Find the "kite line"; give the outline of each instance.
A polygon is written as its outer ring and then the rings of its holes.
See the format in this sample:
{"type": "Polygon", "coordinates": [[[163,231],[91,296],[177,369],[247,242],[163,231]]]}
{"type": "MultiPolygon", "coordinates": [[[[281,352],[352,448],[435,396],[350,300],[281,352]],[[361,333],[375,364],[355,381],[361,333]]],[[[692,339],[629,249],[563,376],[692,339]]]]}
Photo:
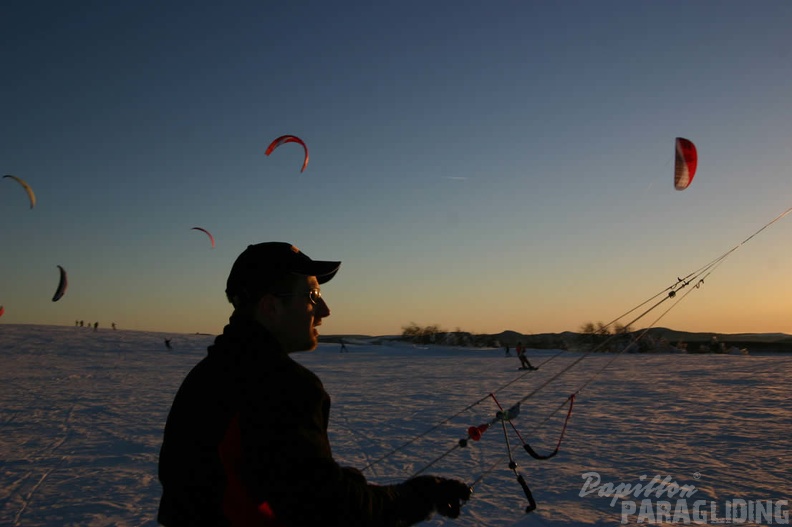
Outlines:
{"type": "MultiPolygon", "coordinates": [[[[419,475],[457,450],[468,446],[470,441],[479,441],[489,428],[500,423],[507,451],[505,455],[478,476],[471,484],[471,489],[477,485],[489,474],[503,464],[504,457],[508,459],[508,466],[514,473],[528,501],[526,513],[533,511],[537,506],[526,480],[518,470],[509,439],[507,422],[521,442],[524,450],[534,459],[543,460],[552,458],[559,452],[573,409],[575,398],[596,379],[627,350],[644,338],[653,327],[692,292],[700,289],[706,279],[733,253],[760,233],[792,212],[790,207],[723,254],[682,278],[678,277],[676,282],[598,329],[603,331],[638,311],[628,323],[623,325],[621,332],[609,334],[608,338],[580,356],[544,381],[506,410],[502,406],[494,395],[524,378],[530,371],[520,374],[494,391],[484,396],[371,462],[361,470],[366,471],[487,400],[492,400],[498,409],[492,419],[482,424],[469,427],[465,436],[448,449],[427,463],[412,476],[419,475]],[[630,337],[630,343],[619,350],[599,369],[592,374],[559,405],[529,430],[533,432],[540,429],[564,408],[568,408],[555,449],[548,455],[540,455],[524,440],[512,421],[520,415],[520,406],[550,385],[592,354],[608,346],[614,339],[623,338],[630,326],[652,313],[669,300],[673,303],[663,311],[645,328],[630,337]]],[[[539,365],[544,366],[563,354],[562,350],[539,365]]]]}

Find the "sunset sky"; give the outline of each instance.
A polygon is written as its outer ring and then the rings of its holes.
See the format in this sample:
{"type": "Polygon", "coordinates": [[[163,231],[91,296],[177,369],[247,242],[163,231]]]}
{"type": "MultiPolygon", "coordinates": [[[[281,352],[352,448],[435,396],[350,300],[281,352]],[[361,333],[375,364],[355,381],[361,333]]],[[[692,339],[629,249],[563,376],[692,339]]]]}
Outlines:
{"type": "MultiPolygon", "coordinates": [[[[34,189],[38,202],[31,210],[23,189],[10,178],[0,179],[0,304],[6,308],[1,323],[74,324],[74,320],[156,331],[218,333],[231,313],[223,291],[231,264],[248,243],[274,240],[292,242],[313,258],[343,260],[341,271],[322,289],[332,313],[322,333],[394,334],[411,322],[487,334],[509,329],[529,333],[577,330],[584,322],[609,321],[735,247],[792,205],[792,2],[682,1],[507,1],[292,2],[10,1],[0,9],[0,173],[20,176],[34,189]],[[687,191],[673,188],[674,137],[691,138],[699,152],[698,173],[687,191]],[[302,149],[290,143],[265,156],[266,145],[281,134],[298,134],[310,148],[310,164],[301,174],[302,149]],[[69,287],[62,300],[52,302],[60,264],[68,271],[69,287]],[[197,230],[197,225],[214,233],[216,248],[197,230]]],[[[792,332],[792,214],[738,248],[658,324],[680,330],[723,332],[792,332]]]]}

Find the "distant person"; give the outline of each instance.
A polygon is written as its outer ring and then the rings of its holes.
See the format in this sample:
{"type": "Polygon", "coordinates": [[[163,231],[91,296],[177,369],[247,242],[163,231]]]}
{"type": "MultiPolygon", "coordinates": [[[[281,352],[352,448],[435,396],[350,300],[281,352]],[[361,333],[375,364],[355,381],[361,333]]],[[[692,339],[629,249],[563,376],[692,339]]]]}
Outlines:
{"type": "Polygon", "coordinates": [[[94,331],[97,331],[98,329],[99,322],[95,322],[93,326],[94,331]]]}
{"type": "Polygon", "coordinates": [[[116,323],[114,322],[112,322],[111,325],[112,329],[114,330],[118,329],[116,327],[116,323]]]}
{"type": "Polygon", "coordinates": [[[79,323],[80,327],[84,327],[84,321],[82,320],[81,319],[79,323]]]}
{"type": "Polygon", "coordinates": [[[344,339],[343,338],[339,340],[341,345],[340,350],[341,353],[346,352],[348,352],[348,350],[346,346],[345,345],[344,339]]]}
{"type": "Polygon", "coordinates": [[[408,526],[424,521],[434,512],[453,518],[459,515],[462,502],[470,497],[470,487],[460,481],[427,475],[415,477],[399,484],[371,485],[358,469],[342,466],[333,458],[327,431],[331,401],[319,378],[289,355],[317,348],[319,327],[330,312],[319,288],[336,275],[341,262],[313,260],[289,243],[271,242],[248,246],[235,260],[227,280],[226,295],[234,309],[228,324],[204,357],[189,373],[177,393],[167,419],[159,461],[159,478],[163,489],[157,520],[166,527],[260,525],[297,526],[408,526]]]}
{"type": "Polygon", "coordinates": [[[526,350],[521,341],[517,343],[516,349],[517,355],[520,361],[521,365],[520,369],[531,370],[535,370],[539,368],[533,367],[525,354],[526,350]]]}
{"type": "Polygon", "coordinates": [[[170,338],[165,338],[164,341],[166,348],[170,350],[172,349],[171,340],[170,338]]]}
{"type": "Polygon", "coordinates": [[[505,355],[506,357],[510,357],[511,356],[510,351],[510,346],[511,345],[507,344],[505,346],[505,355]]]}
{"type": "Polygon", "coordinates": [[[714,334],[711,338],[710,344],[709,348],[712,353],[717,353],[721,352],[723,348],[723,344],[719,342],[718,337],[714,334]]]}
{"type": "Polygon", "coordinates": [[[78,327],[79,325],[79,321],[77,320],[75,320],[75,327],[78,327]]]}

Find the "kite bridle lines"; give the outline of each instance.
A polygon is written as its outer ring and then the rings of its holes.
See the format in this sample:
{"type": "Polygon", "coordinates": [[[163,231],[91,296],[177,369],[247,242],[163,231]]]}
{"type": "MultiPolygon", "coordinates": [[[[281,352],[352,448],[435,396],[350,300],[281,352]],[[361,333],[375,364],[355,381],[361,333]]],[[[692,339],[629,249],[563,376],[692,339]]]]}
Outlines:
{"type": "MultiPolygon", "coordinates": [[[[635,345],[667,314],[692,292],[699,289],[706,279],[730,255],[764,230],[792,212],[790,207],[735,246],[699,269],[687,275],[635,307],[598,329],[603,332],[636,311],[650,305],[621,327],[625,330],[657,309],[666,301],[674,301],[644,329],[631,337],[629,344],[613,354],[603,367],[596,371],[559,405],[542,420],[530,429],[531,432],[539,430],[554,416],[564,408],[569,407],[555,449],[548,455],[539,455],[524,439],[512,421],[520,414],[520,405],[530,399],[592,354],[605,348],[615,339],[623,337],[624,333],[609,334],[608,338],[580,356],[540,384],[507,410],[503,409],[495,394],[523,379],[531,370],[521,374],[494,391],[486,395],[401,445],[395,448],[363,467],[364,471],[369,469],[487,400],[492,400],[498,409],[492,419],[478,426],[470,426],[465,437],[417,471],[411,477],[419,475],[458,449],[467,447],[470,441],[479,441],[485,431],[500,422],[507,453],[477,477],[469,486],[473,489],[486,476],[503,464],[504,459],[508,459],[508,466],[514,473],[528,501],[525,513],[536,510],[536,503],[524,477],[519,473],[510,443],[507,422],[522,443],[524,449],[533,459],[544,460],[554,457],[559,451],[572,413],[575,397],[598,377],[627,350],[635,345]],[[686,289],[690,284],[694,287],[686,289]],[[677,295],[684,290],[684,294],[677,295]]],[[[548,364],[564,352],[560,351],[543,362],[540,366],[548,364]]]]}

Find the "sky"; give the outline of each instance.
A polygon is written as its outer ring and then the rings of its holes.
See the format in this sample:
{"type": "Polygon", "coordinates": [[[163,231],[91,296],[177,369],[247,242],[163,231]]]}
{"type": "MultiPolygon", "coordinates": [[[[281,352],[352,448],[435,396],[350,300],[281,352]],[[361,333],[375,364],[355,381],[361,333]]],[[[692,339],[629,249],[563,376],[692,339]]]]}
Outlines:
{"type": "Polygon", "coordinates": [[[699,287],[672,308],[658,324],[686,331],[792,333],[792,214],[740,246],[741,242],[792,206],[792,97],[792,3],[778,0],[748,5],[737,1],[665,2],[496,2],[485,7],[473,1],[325,2],[63,2],[5,1],[0,14],[0,115],[0,173],[21,176],[35,191],[38,204],[31,210],[23,189],[10,178],[0,179],[0,303],[6,310],[0,322],[69,325],[79,320],[140,330],[219,333],[231,312],[223,291],[232,262],[249,243],[290,241],[314,259],[342,260],[341,272],[322,289],[332,314],[323,324],[324,334],[394,334],[410,323],[482,333],[575,331],[587,322],[610,321],[739,245],[699,287]],[[673,188],[674,137],[685,137],[696,143],[700,162],[692,185],[681,193],[673,188]],[[303,173],[301,147],[287,143],[265,157],[266,145],[281,134],[299,135],[309,147],[311,161],[303,173]],[[60,265],[69,273],[65,297],[52,303],[60,265]],[[212,247],[196,225],[211,231],[216,241],[212,247]]]}

